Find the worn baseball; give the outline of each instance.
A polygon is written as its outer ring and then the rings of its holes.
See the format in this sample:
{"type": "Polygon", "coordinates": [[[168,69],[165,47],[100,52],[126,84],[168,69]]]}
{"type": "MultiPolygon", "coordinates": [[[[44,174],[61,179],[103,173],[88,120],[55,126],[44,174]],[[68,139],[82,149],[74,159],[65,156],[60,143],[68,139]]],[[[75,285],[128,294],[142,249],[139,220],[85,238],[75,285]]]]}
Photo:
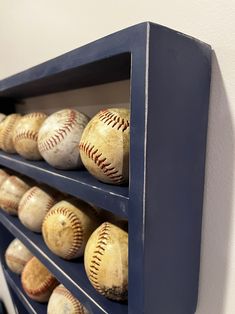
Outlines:
{"type": "Polygon", "coordinates": [[[88,310],[65,288],[61,283],[60,285],[55,288],[51,296],[50,297],[47,308],[47,314],[89,314],[88,310]]]}
{"type": "Polygon", "coordinates": [[[0,113],[0,124],[6,117],[6,115],[2,113],[0,113]]]}
{"type": "Polygon", "coordinates": [[[5,260],[7,265],[12,272],[19,274],[21,274],[22,271],[27,262],[33,257],[32,253],[26,248],[20,240],[16,239],[14,239],[9,245],[5,253],[5,260]]]}
{"type": "Polygon", "coordinates": [[[52,166],[59,169],[65,169],[63,170],[78,168],[82,165],[78,148],[82,133],[85,127],[89,120],[87,116],[75,110],[69,109],[64,109],[54,113],[47,118],[44,122],[39,132],[38,139],[38,145],[39,151],[45,160],[52,166]]]}
{"type": "Polygon", "coordinates": [[[25,192],[30,189],[30,181],[14,176],[9,176],[2,184],[0,187],[0,207],[8,213],[12,215],[17,215],[18,211],[18,206],[21,199],[25,192]]]}
{"type": "Polygon", "coordinates": [[[32,299],[39,302],[47,302],[49,299],[51,294],[55,287],[59,284],[55,277],[51,274],[45,266],[35,257],[33,257],[28,261],[23,270],[21,278],[22,286],[27,295],[32,299]]]}
{"type": "Polygon", "coordinates": [[[130,111],[127,109],[113,108],[115,109],[109,109],[103,110],[93,117],[86,127],[84,131],[79,145],[81,158],[83,163],[89,172],[99,180],[106,183],[121,185],[128,182],[129,174],[129,148],[130,122],[130,111]]]}
{"type": "MultiPolygon", "coordinates": [[[[0,137],[1,139],[1,134],[3,127],[3,122],[6,117],[6,115],[2,113],[0,113],[0,137]]],[[[0,143],[0,150],[1,148],[1,141],[0,143]]]]}
{"type": "Polygon", "coordinates": [[[14,129],[13,136],[13,141],[15,149],[19,155],[27,159],[32,160],[38,160],[42,159],[41,155],[39,152],[37,143],[38,141],[38,133],[41,126],[47,117],[46,113],[38,112],[35,112],[24,115],[20,120],[14,129]]]}
{"type": "Polygon", "coordinates": [[[2,169],[0,169],[0,187],[4,181],[9,177],[9,174],[7,172],[2,169]]]}
{"type": "Polygon", "coordinates": [[[42,232],[44,240],[47,245],[53,253],[65,259],[73,259],[82,256],[88,239],[91,234],[97,227],[99,223],[98,219],[90,205],[80,200],[63,200],[54,205],[47,214],[43,222],[42,228],[42,232]]]}
{"type": "Polygon", "coordinates": [[[43,220],[47,213],[56,202],[55,194],[50,188],[34,186],[27,191],[20,200],[18,208],[18,216],[22,224],[26,227],[32,231],[37,232],[41,232],[43,220]]]}
{"type": "Polygon", "coordinates": [[[86,245],[84,257],[85,269],[88,277],[91,283],[97,291],[108,298],[115,300],[123,301],[127,299],[128,291],[128,233],[120,228],[108,222],[106,222],[93,232],[86,245]]]}
{"type": "Polygon", "coordinates": [[[0,145],[1,149],[8,153],[16,153],[16,152],[13,141],[13,132],[16,126],[20,120],[21,119],[21,115],[19,114],[10,114],[5,118],[1,124],[0,131],[0,145]]]}

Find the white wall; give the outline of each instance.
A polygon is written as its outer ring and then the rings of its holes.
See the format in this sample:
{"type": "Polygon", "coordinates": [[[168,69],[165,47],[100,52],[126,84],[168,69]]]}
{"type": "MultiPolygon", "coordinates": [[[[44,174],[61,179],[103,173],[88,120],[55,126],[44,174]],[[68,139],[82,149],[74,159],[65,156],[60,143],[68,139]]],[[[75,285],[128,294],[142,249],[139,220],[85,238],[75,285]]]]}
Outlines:
{"type": "MultiPolygon", "coordinates": [[[[159,23],[191,35],[211,44],[214,50],[213,61],[213,69],[209,124],[207,165],[205,194],[201,270],[199,300],[197,314],[235,314],[235,206],[233,194],[234,188],[234,153],[235,91],[235,0],[166,0],[162,1],[148,0],[143,1],[133,0],[126,1],[122,0],[85,1],[75,0],[43,0],[39,1],[27,0],[0,0],[0,78],[3,78],[77,47],[88,42],[133,24],[148,20],[159,23]]],[[[84,104],[96,101],[96,97],[105,103],[109,101],[109,97],[94,96],[91,101],[89,94],[96,92],[100,95],[104,94],[103,86],[100,91],[92,89],[84,91],[84,104]]],[[[124,83],[114,89],[120,90],[120,94],[116,93],[116,102],[128,101],[128,82],[124,83]]],[[[39,100],[31,100],[36,106],[39,100]]]]}

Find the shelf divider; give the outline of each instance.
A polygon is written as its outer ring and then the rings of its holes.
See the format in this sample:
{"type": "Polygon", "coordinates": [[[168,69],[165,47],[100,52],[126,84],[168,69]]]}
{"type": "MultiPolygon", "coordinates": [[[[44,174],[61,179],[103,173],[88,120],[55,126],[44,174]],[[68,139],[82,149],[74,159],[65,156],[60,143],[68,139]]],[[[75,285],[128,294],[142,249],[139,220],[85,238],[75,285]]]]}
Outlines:
{"type": "Polygon", "coordinates": [[[80,198],[97,206],[113,212],[115,214],[124,217],[128,217],[128,211],[129,191],[127,186],[115,186],[102,183],[92,177],[85,169],[69,171],[58,170],[50,166],[44,161],[29,161],[16,154],[8,154],[1,151],[0,154],[0,165],[1,165],[16,171],[34,179],[39,182],[45,183],[59,190],[74,196],[80,198]]]}

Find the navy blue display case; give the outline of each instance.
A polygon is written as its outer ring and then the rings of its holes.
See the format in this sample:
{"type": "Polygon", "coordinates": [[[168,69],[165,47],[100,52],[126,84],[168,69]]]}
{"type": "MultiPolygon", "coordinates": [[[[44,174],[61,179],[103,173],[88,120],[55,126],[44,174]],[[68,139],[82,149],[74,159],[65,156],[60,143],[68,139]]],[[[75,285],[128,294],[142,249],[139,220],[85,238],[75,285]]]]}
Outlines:
{"type": "MultiPolygon", "coordinates": [[[[2,225],[0,237],[9,242],[11,238],[6,230],[20,239],[77,298],[93,313],[124,314],[195,314],[197,301],[200,258],[201,229],[203,198],[209,95],[211,68],[211,49],[209,45],[191,37],[156,24],[146,22],[122,30],[25,71],[0,81],[0,103],[2,112],[13,104],[26,98],[78,88],[122,80],[130,79],[131,92],[130,163],[130,179],[128,187],[112,186],[98,182],[85,171],[59,171],[50,167],[44,162],[29,162],[16,155],[0,152],[0,164],[83,199],[127,218],[129,222],[129,288],[128,305],[111,301],[98,294],[90,284],[85,274],[82,260],[64,261],[49,251],[43,241],[42,236],[29,231],[16,219],[0,211],[0,220],[2,225]]],[[[22,293],[19,280],[6,270],[7,280],[15,289],[18,296],[22,293]]],[[[27,306],[29,313],[36,313],[27,306]]],[[[22,296],[22,303],[27,303],[22,296]]],[[[5,244],[1,244],[2,252],[5,244]]]]}

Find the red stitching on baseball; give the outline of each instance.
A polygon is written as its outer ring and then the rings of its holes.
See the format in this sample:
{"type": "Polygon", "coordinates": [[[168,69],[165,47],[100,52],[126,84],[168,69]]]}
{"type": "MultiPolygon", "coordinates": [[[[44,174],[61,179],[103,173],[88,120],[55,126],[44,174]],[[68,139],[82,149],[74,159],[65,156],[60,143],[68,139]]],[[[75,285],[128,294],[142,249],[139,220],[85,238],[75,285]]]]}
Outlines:
{"type": "Polygon", "coordinates": [[[23,117],[26,118],[26,117],[29,118],[45,118],[48,116],[44,113],[40,112],[34,112],[27,114],[23,117]]]}
{"type": "Polygon", "coordinates": [[[82,304],[63,286],[59,286],[55,289],[55,293],[62,295],[70,301],[74,307],[74,312],[78,314],[85,314],[82,304]]]}
{"type": "Polygon", "coordinates": [[[8,118],[6,126],[4,124],[4,128],[2,129],[1,136],[1,142],[2,140],[1,146],[5,146],[6,144],[6,142],[8,142],[12,139],[12,135],[11,130],[12,132],[12,127],[14,127],[14,125],[19,118],[20,116],[17,114],[15,114],[15,115],[8,118]],[[9,136],[10,134],[10,138],[9,136]]]}
{"type": "Polygon", "coordinates": [[[105,293],[101,287],[98,281],[98,275],[100,263],[102,260],[102,256],[104,255],[108,240],[110,239],[110,226],[108,222],[107,222],[103,224],[103,226],[100,231],[99,234],[96,246],[93,253],[94,253],[91,260],[89,267],[89,277],[96,290],[105,296],[105,293]]]}
{"type": "Polygon", "coordinates": [[[113,129],[114,127],[118,130],[120,130],[123,132],[128,128],[129,128],[130,125],[128,120],[120,117],[117,113],[109,111],[110,110],[106,109],[101,111],[100,112],[98,116],[101,121],[106,124],[111,126],[113,129]]]}
{"type": "Polygon", "coordinates": [[[99,153],[98,149],[94,147],[95,146],[91,144],[86,142],[87,143],[80,142],[79,147],[92,161],[96,164],[109,179],[116,183],[122,183],[124,180],[124,178],[122,174],[118,174],[118,170],[114,167],[112,166],[110,162],[107,161],[107,158],[103,157],[102,158],[102,153],[99,153]]]}
{"type": "Polygon", "coordinates": [[[71,132],[74,127],[77,123],[76,122],[77,115],[75,111],[71,110],[69,111],[68,117],[63,126],[59,128],[60,129],[54,131],[54,134],[49,137],[51,138],[45,138],[44,140],[40,140],[38,144],[39,148],[39,150],[42,154],[44,152],[52,149],[62,141],[69,132],[71,132]]]}
{"type": "Polygon", "coordinates": [[[19,204],[18,210],[19,214],[29,200],[35,195],[37,191],[37,187],[35,187],[37,186],[33,187],[24,194],[19,204]]]}
{"type": "Polygon", "coordinates": [[[14,138],[14,143],[23,139],[29,139],[37,142],[38,138],[38,132],[36,132],[32,130],[24,130],[17,134],[14,138]]]}
{"type": "Polygon", "coordinates": [[[67,208],[65,207],[58,207],[60,208],[51,209],[53,210],[49,211],[44,221],[45,222],[51,216],[55,214],[61,214],[68,218],[69,222],[70,221],[73,232],[74,238],[73,236],[73,241],[71,246],[67,253],[64,256],[65,259],[70,259],[76,256],[77,252],[81,247],[83,243],[83,231],[81,222],[79,218],[72,212],[67,208]]]}

